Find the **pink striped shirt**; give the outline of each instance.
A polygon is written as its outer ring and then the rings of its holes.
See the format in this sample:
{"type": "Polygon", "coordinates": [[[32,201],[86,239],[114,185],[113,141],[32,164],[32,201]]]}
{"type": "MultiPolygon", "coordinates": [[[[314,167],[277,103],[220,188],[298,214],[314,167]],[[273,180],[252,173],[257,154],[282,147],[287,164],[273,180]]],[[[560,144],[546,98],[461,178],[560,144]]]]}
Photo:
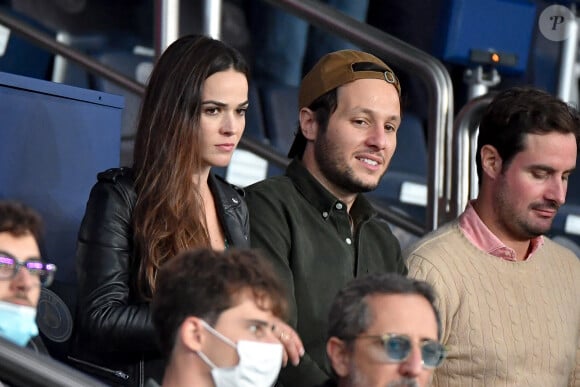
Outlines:
{"type": "MultiPolygon", "coordinates": [[[[493,234],[481,219],[475,210],[472,204],[473,200],[468,203],[465,211],[459,216],[459,226],[468,240],[481,250],[486,252],[494,256],[510,261],[517,261],[516,252],[511,248],[507,246],[498,238],[493,234]]],[[[543,245],[544,241],[542,235],[531,239],[531,248],[525,258],[526,260],[543,245]]]]}

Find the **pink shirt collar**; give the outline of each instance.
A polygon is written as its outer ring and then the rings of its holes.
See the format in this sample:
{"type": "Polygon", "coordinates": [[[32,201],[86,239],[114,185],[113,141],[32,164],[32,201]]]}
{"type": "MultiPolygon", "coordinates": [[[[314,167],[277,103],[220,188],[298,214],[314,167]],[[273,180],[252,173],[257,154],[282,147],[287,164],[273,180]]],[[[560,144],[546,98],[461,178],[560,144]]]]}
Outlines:
{"type": "MultiPolygon", "coordinates": [[[[516,254],[514,250],[506,245],[498,238],[493,234],[481,219],[475,210],[472,204],[473,200],[468,203],[465,211],[459,216],[459,226],[469,241],[482,250],[494,256],[510,261],[516,261],[516,254]]],[[[531,240],[531,248],[528,254],[525,258],[526,260],[542,246],[544,242],[542,235],[531,240]]]]}

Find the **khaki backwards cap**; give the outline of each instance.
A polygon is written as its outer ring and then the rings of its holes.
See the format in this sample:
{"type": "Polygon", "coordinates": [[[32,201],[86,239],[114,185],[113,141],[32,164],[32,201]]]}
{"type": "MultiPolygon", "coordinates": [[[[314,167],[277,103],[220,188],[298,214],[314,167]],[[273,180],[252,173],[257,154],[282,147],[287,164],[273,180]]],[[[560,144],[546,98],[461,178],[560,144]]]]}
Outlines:
{"type": "MultiPolygon", "coordinates": [[[[399,96],[401,95],[401,90],[399,81],[392,69],[377,57],[368,53],[354,50],[342,50],[330,53],[322,57],[312,69],[306,74],[301,83],[299,93],[299,109],[310,106],[315,100],[328,92],[345,84],[360,79],[381,79],[393,85],[396,89],[399,96]],[[372,69],[368,70],[369,66],[363,66],[367,63],[372,69]]],[[[293,143],[288,154],[289,158],[302,154],[306,145],[306,140],[299,127],[293,143]]]]}

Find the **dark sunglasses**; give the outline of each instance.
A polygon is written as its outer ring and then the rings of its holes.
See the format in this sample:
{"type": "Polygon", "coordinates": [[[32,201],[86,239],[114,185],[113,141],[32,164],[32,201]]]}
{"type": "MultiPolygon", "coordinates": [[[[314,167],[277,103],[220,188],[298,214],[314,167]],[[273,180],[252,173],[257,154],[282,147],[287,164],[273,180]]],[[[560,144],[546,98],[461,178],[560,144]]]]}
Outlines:
{"type": "Polygon", "coordinates": [[[6,280],[14,278],[17,274],[20,268],[25,268],[31,275],[39,278],[41,285],[48,286],[52,283],[56,269],[56,265],[42,262],[40,259],[31,259],[24,262],[18,261],[15,257],[8,253],[0,250],[0,280],[6,280]]]}
{"type": "MultiPolygon", "coordinates": [[[[411,339],[408,335],[394,334],[385,334],[381,335],[360,335],[355,338],[366,338],[377,339],[382,342],[384,350],[390,361],[397,363],[402,362],[409,358],[411,353],[413,344],[411,339]]],[[[445,348],[442,344],[434,340],[426,339],[421,341],[420,345],[422,358],[422,363],[424,368],[432,369],[437,367],[442,363],[446,356],[446,352],[445,348]]]]}

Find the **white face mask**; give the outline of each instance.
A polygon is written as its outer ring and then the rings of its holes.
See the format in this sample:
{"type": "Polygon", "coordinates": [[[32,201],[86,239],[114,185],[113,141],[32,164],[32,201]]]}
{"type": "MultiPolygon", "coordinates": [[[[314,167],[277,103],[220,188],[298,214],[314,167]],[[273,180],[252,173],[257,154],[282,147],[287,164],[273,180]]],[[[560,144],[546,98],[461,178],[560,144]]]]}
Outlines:
{"type": "Polygon", "coordinates": [[[201,359],[210,367],[213,380],[216,387],[271,387],[275,382],[281,368],[283,357],[283,348],[281,344],[273,343],[267,343],[245,340],[239,340],[237,345],[229,339],[218,332],[206,323],[202,321],[205,327],[215,336],[227,344],[236,349],[239,357],[239,362],[236,366],[225,368],[219,368],[201,351],[197,352],[201,359]]]}

